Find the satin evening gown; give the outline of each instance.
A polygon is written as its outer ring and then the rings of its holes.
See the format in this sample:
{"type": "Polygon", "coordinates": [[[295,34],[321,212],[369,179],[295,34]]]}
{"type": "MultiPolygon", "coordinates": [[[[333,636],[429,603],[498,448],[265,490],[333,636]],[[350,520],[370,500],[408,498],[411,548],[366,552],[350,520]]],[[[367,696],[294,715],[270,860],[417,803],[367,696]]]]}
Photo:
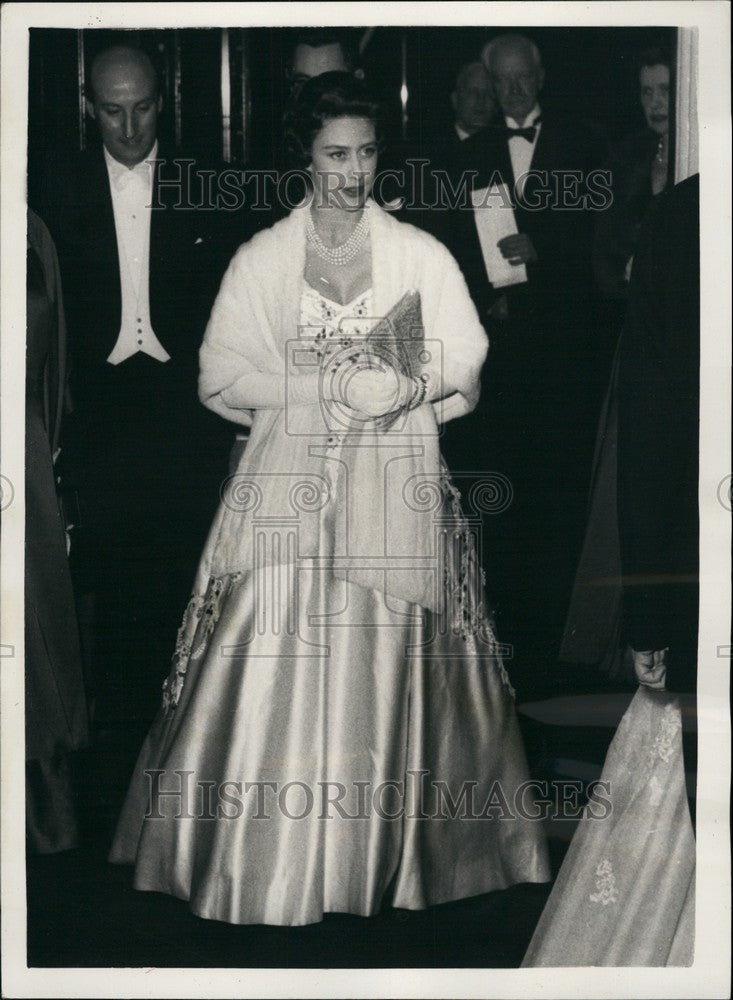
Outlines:
{"type": "MultiPolygon", "coordinates": [[[[320,921],[326,911],[373,915],[385,903],[411,910],[550,877],[542,826],[524,815],[532,801],[522,785],[528,776],[511,690],[480,596],[480,573],[470,550],[459,595],[465,626],[385,593],[336,578],[329,568],[329,545],[335,534],[333,502],[320,508],[320,558],[299,566],[288,537],[262,538],[262,546],[280,546],[277,557],[219,578],[209,573],[215,547],[223,542],[214,523],[184,619],[160,710],[140,753],[114,841],[110,860],[135,865],[134,887],[186,898],[197,916],[230,922],[298,925],[320,921]]],[[[302,324],[320,327],[323,341],[332,340],[342,319],[349,318],[355,335],[364,335],[363,318],[372,315],[369,292],[343,307],[304,287],[302,324]]],[[[338,503],[340,463],[323,458],[323,472],[338,503]]],[[[446,502],[461,520],[457,495],[443,471],[446,502]]],[[[344,442],[335,434],[325,450],[336,458],[344,442]]],[[[290,446],[283,430],[281,447],[290,446]]]]}
{"type": "Polygon", "coordinates": [[[587,966],[690,966],[694,959],[696,846],[687,799],[682,747],[682,708],[679,696],[640,687],[621,721],[608,752],[600,781],[607,783],[600,802],[590,803],[577,829],[525,957],[522,967],[587,966]]]}

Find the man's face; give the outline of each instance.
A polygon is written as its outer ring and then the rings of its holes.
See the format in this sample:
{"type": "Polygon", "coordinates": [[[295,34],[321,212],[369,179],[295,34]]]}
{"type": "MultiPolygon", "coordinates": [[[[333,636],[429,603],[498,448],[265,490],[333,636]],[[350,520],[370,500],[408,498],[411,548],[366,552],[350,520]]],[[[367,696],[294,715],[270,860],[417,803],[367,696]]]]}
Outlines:
{"type": "Polygon", "coordinates": [[[315,47],[305,44],[298,44],[294,50],[289,77],[291,85],[295,91],[299,90],[308,79],[333,71],[348,72],[348,68],[342,47],[337,41],[326,45],[315,47]]]}
{"type": "Polygon", "coordinates": [[[464,75],[460,81],[453,95],[453,105],[458,125],[471,135],[488,125],[495,111],[495,103],[488,74],[481,66],[476,66],[464,75]]]}
{"type": "Polygon", "coordinates": [[[640,96],[642,106],[648,126],[659,135],[667,133],[669,129],[669,68],[664,64],[643,67],[640,72],[640,96]]]}
{"type": "Polygon", "coordinates": [[[531,54],[524,46],[507,46],[498,49],[492,58],[491,75],[495,93],[503,114],[515,120],[521,126],[535,105],[544,80],[543,70],[534,64],[531,54]]]}
{"type": "Polygon", "coordinates": [[[89,109],[91,116],[97,121],[104,145],[112,157],[129,168],[134,167],[148,156],[156,140],[158,115],[163,102],[158,95],[154,74],[142,65],[125,62],[101,68],[93,80],[93,102],[89,109]]]}

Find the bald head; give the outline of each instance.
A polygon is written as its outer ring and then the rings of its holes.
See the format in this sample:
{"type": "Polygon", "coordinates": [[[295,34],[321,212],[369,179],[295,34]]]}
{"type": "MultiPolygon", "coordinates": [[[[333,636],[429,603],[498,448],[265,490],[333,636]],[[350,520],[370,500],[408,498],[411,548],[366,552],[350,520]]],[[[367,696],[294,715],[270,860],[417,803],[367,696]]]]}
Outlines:
{"type": "Polygon", "coordinates": [[[544,72],[539,51],[534,43],[525,36],[513,33],[498,36],[485,45],[481,54],[482,61],[490,75],[495,94],[504,115],[513,119],[522,126],[535,105],[544,82],[544,72]]]}
{"type": "Polygon", "coordinates": [[[155,70],[149,56],[143,51],[134,47],[116,46],[100,52],[93,61],[90,72],[92,94],[95,95],[100,87],[123,84],[130,86],[140,83],[149,88],[154,89],[156,98],[158,88],[155,70]]]}
{"type": "Polygon", "coordinates": [[[471,135],[488,125],[495,111],[495,107],[489,74],[481,62],[474,62],[464,65],[458,73],[455,89],[451,97],[456,123],[462,130],[471,135]]]}
{"type": "Polygon", "coordinates": [[[91,70],[91,100],[87,104],[89,113],[98,123],[104,144],[111,156],[130,168],[146,158],[154,145],[157,133],[157,118],[162,105],[155,70],[149,57],[141,50],[130,47],[117,46],[101,52],[94,60],[91,70]]]}

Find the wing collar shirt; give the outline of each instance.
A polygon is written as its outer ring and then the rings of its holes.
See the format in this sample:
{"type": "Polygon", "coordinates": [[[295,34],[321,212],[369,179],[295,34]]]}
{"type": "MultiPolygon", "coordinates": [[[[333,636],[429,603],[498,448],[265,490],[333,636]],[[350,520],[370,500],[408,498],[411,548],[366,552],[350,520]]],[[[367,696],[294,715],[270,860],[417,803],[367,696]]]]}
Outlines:
{"type": "Polygon", "coordinates": [[[117,341],[107,361],[116,366],[140,351],[163,363],[171,359],[157,338],[151,326],[149,296],[150,236],[152,208],[153,171],[147,160],[153,160],[157,155],[157,141],[146,160],[130,169],[116,160],[104,149],[113,207],[119,260],[121,293],[121,326],[117,341]]]}
{"type": "Polygon", "coordinates": [[[534,124],[541,115],[540,104],[536,104],[528,116],[525,122],[520,123],[509,117],[505,117],[506,126],[513,129],[534,126],[536,130],[532,143],[520,135],[508,138],[508,146],[515,183],[515,191],[518,198],[522,196],[526,175],[530,169],[537,141],[542,127],[541,123],[534,124]]]}

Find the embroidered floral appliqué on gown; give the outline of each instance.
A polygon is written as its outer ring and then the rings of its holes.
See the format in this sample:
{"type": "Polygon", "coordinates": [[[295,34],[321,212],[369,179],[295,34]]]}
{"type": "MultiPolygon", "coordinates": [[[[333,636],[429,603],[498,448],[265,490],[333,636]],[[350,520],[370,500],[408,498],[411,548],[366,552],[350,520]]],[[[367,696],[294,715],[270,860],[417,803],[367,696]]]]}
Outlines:
{"type": "MultiPolygon", "coordinates": [[[[312,463],[306,476],[292,459],[294,433],[275,411],[264,412],[273,463],[249,477],[246,450],[239,467],[248,498],[242,504],[223,494],[179,633],[161,710],[143,746],[113,846],[111,860],[136,864],[135,887],[184,897],[198,916],[235,923],[299,925],[320,920],[327,911],[367,916],[379,911],[388,889],[393,906],[414,909],[501,889],[519,882],[546,881],[550,875],[541,825],[517,813],[510,823],[487,817],[475,822],[443,817],[438,783],[457,799],[468,780],[483,804],[498,785],[510,800],[529,778],[509,685],[484,599],[475,528],[461,510],[460,497],[442,463],[430,468],[415,486],[442,554],[435,576],[441,599],[432,608],[338,573],[339,529],[347,505],[349,428],[320,431],[309,439],[312,463]],[[242,793],[235,816],[229,806],[200,819],[193,803],[191,817],[182,823],[169,791],[190,774],[192,785],[242,793]],[[363,811],[353,794],[398,785],[406,797],[402,818],[386,820],[380,810],[363,811]],[[290,812],[263,799],[264,821],[255,787],[312,790],[314,809],[290,812]],[[328,822],[323,822],[321,793],[336,783],[346,791],[345,813],[326,806],[328,822]],[[248,559],[218,559],[246,531],[254,538],[248,559]],[[147,817],[151,771],[162,776],[159,815],[147,817]],[[310,518],[312,548],[301,549],[300,516],[310,518]],[[277,502],[258,506],[262,495],[277,502]]],[[[320,365],[346,363],[375,325],[371,291],[342,306],[305,285],[301,302],[301,337],[320,365]]],[[[372,480],[374,510],[383,504],[385,489],[372,480]]]]}
{"type": "MultiPolygon", "coordinates": [[[[362,340],[366,338],[376,321],[373,315],[371,288],[348,302],[342,305],[321,294],[308,283],[304,283],[301,305],[301,335],[311,338],[310,349],[322,364],[327,363],[327,359],[332,358],[331,369],[335,372],[344,362],[354,359],[359,352],[362,340]],[[354,345],[354,355],[346,353],[354,345]]],[[[327,447],[334,448],[343,442],[344,435],[335,432],[327,438],[327,447]]]]}
{"type": "Polygon", "coordinates": [[[695,926],[695,842],[687,800],[682,749],[682,714],[678,696],[639,687],[620,722],[606,757],[599,784],[605,793],[585,809],[522,965],[526,966],[687,966],[693,962],[695,926]]]}

